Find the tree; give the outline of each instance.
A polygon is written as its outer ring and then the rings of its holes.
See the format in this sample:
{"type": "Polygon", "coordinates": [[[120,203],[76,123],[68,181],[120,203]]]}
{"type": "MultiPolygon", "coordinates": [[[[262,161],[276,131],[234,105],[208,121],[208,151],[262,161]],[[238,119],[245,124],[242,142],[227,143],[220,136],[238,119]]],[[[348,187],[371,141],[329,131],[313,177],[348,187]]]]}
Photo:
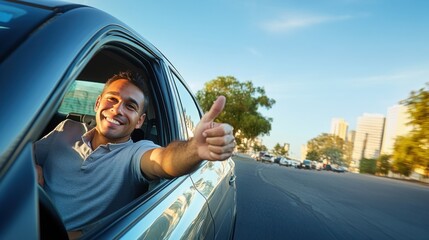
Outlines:
{"type": "Polygon", "coordinates": [[[272,118],[267,118],[257,111],[261,107],[269,109],[275,104],[275,100],[271,99],[266,96],[264,88],[260,87],[255,87],[251,81],[243,82],[239,82],[235,77],[229,76],[221,76],[204,84],[204,88],[196,93],[196,97],[200,105],[204,111],[208,111],[213,102],[219,95],[223,95],[228,99],[224,110],[218,118],[219,121],[228,123],[234,127],[237,144],[248,150],[248,146],[243,146],[252,141],[243,141],[244,139],[248,139],[252,140],[259,136],[267,135],[271,130],[271,126],[272,118]]]}
{"type": "Polygon", "coordinates": [[[285,143],[286,144],[280,145],[280,143],[277,143],[274,147],[272,151],[273,153],[274,154],[280,156],[288,156],[288,147],[289,145],[285,143]]]}
{"type": "Polygon", "coordinates": [[[264,152],[268,150],[268,148],[264,145],[255,144],[253,145],[253,149],[255,152],[259,152],[264,151],[264,152]]]}
{"type": "Polygon", "coordinates": [[[417,91],[412,91],[409,97],[401,102],[403,104],[408,107],[408,112],[410,115],[410,121],[409,123],[412,127],[412,132],[404,138],[400,139],[406,146],[396,146],[394,155],[393,155],[397,170],[400,164],[406,166],[403,171],[407,172],[406,168],[409,166],[425,168],[426,178],[429,171],[429,88],[429,81],[426,85],[426,89],[422,88],[417,91]],[[406,152],[414,154],[412,156],[405,156],[406,152]],[[405,161],[401,164],[399,162],[401,161],[405,161]]]}
{"type": "Polygon", "coordinates": [[[377,160],[377,164],[376,173],[383,175],[387,175],[390,169],[390,162],[389,164],[390,157],[389,155],[383,154],[384,155],[380,155],[377,160]]]}
{"type": "Polygon", "coordinates": [[[344,154],[346,150],[346,145],[343,139],[337,136],[331,134],[324,133],[308,141],[307,145],[308,153],[306,158],[310,160],[322,161],[326,160],[328,162],[332,164],[338,164],[342,165],[345,163],[344,158],[344,154]]]}
{"type": "Polygon", "coordinates": [[[318,152],[314,150],[311,150],[307,152],[306,159],[310,160],[319,161],[320,161],[321,157],[319,156],[318,152]]]}
{"type": "Polygon", "coordinates": [[[364,158],[360,160],[360,164],[359,169],[360,173],[375,174],[377,165],[377,163],[376,159],[368,159],[364,158]]]}
{"type": "Polygon", "coordinates": [[[412,173],[413,169],[415,168],[416,162],[419,162],[418,154],[417,156],[416,152],[418,148],[415,144],[415,140],[413,140],[411,136],[401,136],[396,139],[394,146],[392,169],[393,172],[408,176],[412,173]]]}

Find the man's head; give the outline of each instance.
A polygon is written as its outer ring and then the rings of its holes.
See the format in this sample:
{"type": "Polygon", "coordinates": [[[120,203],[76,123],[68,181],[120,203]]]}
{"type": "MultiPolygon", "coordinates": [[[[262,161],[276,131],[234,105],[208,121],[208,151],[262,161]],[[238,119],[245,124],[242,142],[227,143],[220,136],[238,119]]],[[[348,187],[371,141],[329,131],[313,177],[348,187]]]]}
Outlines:
{"type": "Polygon", "coordinates": [[[138,75],[134,75],[129,72],[122,72],[115,75],[107,81],[101,94],[97,99],[94,109],[96,112],[96,129],[99,136],[96,136],[103,138],[103,142],[122,142],[127,141],[135,128],[139,128],[143,123],[145,118],[145,113],[147,105],[147,94],[145,94],[144,80],[138,75]]]}
{"type": "Polygon", "coordinates": [[[113,82],[120,79],[124,79],[128,81],[140,89],[144,96],[144,101],[143,108],[141,114],[144,114],[147,109],[148,103],[148,98],[147,89],[145,85],[145,82],[143,78],[140,74],[131,72],[132,71],[127,71],[123,72],[119,72],[118,74],[114,74],[112,77],[107,80],[103,89],[103,93],[109,85],[113,82]]]}

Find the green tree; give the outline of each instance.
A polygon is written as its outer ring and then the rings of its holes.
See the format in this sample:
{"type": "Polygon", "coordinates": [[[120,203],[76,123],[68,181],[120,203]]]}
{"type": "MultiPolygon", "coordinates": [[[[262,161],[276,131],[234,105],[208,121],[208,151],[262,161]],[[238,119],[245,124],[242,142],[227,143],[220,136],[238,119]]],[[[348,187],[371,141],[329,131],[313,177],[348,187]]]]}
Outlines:
{"type": "Polygon", "coordinates": [[[307,146],[308,152],[307,159],[312,160],[321,161],[325,160],[333,164],[338,164],[342,165],[346,163],[344,159],[344,154],[346,150],[346,145],[343,139],[337,136],[331,134],[323,133],[307,142],[307,146]]]}
{"type": "Polygon", "coordinates": [[[229,76],[221,76],[204,84],[204,88],[196,93],[196,97],[200,105],[204,111],[208,111],[213,102],[219,95],[223,95],[228,99],[224,110],[218,118],[219,121],[231,124],[234,128],[237,144],[247,150],[249,146],[243,146],[252,141],[243,141],[244,139],[248,139],[252,140],[259,136],[268,135],[271,130],[271,126],[272,118],[266,118],[258,111],[260,107],[269,109],[275,104],[275,100],[266,96],[264,88],[254,86],[251,81],[239,82],[235,77],[229,76]]]}
{"type": "Polygon", "coordinates": [[[256,144],[253,146],[253,150],[256,152],[260,152],[262,151],[266,152],[268,149],[265,145],[261,144],[262,145],[256,144]]]}
{"type": "Polygon", "coordinates": [[[375,159],[368,159],[364,158],[360,160],[360,164],[359,169],[360,173],[374,174],[376,173],[377,165],[377,160],[375,159]]]}
{"type": "Polygon", "coordinates": [[[310,160],[319,161],[320,161],[321,157],[319,156],[318,152],[314,150],[311,150],[307,152],[306,159],[310,160]]]}
{"type": "Polygon", "coordinates": [[[280,143],[277,143],[274,147],[272,151],[273,153],[274,154],[280,156],[288,156],[288,147],[289,145],[285,143],[286,144],[280,145],[280,143]]]}
{"type": "Polygon", "coordinates": [[[411,174],[416,165],[416,162],[419,162],[417,151],[418,151],[418,147],[415,143],[411,136],[401,136],[396,139],[394,146],[392,169],[393,172],[408,176],[411,174]]]}
{"type": "Polygon", "coordinates": [[[395,150],[396,151],[412,152],[413,157],[408,157],[404,156],[405,153],[396,152],[394,155],[394,160],[398,166],[400,160],[406,161],[402,165],[425,168],[426,172],[426,178],[429,171],[429,81],[426,85],[426,89],[422,88],[417,91],[412,91],[409,97],[401,102],[403,104],[408,107],[408,112],[410,115],[410,120],[409,124],[412,126],[412,130],[409,135],[406,136],[406,139],[401,139],[401,141],[406,143],[408,147],[402,147],[398,146],[395,150]]]}
{"type": "Polygon", "coordinates": [[[390,156],[388,155],[382,154],[384,155],[380,155],[377,160],[377,166],[376,173],[383,175],[387,175],[390,169],[390,165],[389,160],[390,160],[390,156]]]}

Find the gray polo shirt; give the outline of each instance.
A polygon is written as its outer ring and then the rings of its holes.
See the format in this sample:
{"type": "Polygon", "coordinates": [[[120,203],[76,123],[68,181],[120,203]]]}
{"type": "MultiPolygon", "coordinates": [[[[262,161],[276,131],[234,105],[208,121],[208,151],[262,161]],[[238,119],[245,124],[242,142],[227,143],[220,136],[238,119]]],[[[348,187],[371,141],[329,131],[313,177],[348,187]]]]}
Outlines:
{"type": "Polygon", "coordinates": [[[44,188],[47,193],[59,211],[67,230],[77,230],[106,216],[130,202],[141,194],[148,182],[140,170],[140,159],[145,152],[159,146],[150,141],[144,140],[134,143],[130,140],[124,143],[102,145],[93,151],[90,145],[95,129],[89,130],[84,124],[70,120],[65,120],[46,136],[35,143],[36,162],[42,166],[45,183],[44,188]]]}

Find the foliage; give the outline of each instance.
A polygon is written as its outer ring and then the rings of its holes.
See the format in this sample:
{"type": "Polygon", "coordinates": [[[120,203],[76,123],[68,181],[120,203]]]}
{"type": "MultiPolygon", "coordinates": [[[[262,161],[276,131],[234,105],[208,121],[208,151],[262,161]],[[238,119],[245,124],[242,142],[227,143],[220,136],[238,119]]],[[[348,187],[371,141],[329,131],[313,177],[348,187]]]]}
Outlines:
{"type": "Polygon", "coordinates": [[[408,176],[411,174],[413,169],[415,168],[416,162],[420,162],[418,156],[416,153],[418,147],[415,145],[415,141],[409,136],[401,136],[396,139],[394,147],[394,152],[392,157],[393,159],[392,167],[392,171],[403,175],[408,176]]]}
{"type": "Polygon", "coordinates": [[[344,153],[346,152],[347,148],[344,140],[337,136],[331,134],[323,133],[307,142],[307,148],[308,150],[306,158],[310,160],[322,161],[325,160],[332,164],[344,165],[345,162],[344,157],[344,153]]]}
{"type": "Polygon", "coordinates": [[[286,144],[280,145],[280,143],[277,143],[274,147],[272,151],[274,155],[281,156],[286,156],[284,157],[288,156],[288,147],[289,145],[285,143],[286,144]]]}
{"type": "Polygon", "coordinates": [[[360,165],[359,167],[360,173],[375,174],[376,172],[377,164],[377,160],[375,159],[368,159],[364,158],[360,160],[360,165]]]}
{"type": "Polygon", "coordinates": [[[310,160],[319,161],[320,161],[321,158],[320,157],[317,151],[313,150],[309,151],[308,150],[306,157],[306,159],[310,160]]]}
{"type": "MultiPolygon", "coordinates": [[[[196,93],[196,97],[200,105],[204,111],[208,111],[214,101],[219,95],[223,95],[226,97],[227,101],[225,108],[218,118],[218,121],[222,122],[226,122],[234,127],[237,144],[242,146],[248,143],[250,141],[242,141],[245,139],[250,139],[252,140],[259,136],[267,135],[271,130],[271,126],[272,118],[266,118],[258,111],[261,107],[269,109],[275,104],[275,100],[267,97],[263,87],[255,87],[251,81],[239,82],[235,77],[229,76],[221,76],[204,84],[204,88],[196,93]]],[[[244,148],[248,148],[250,146],[244,146],[244,148]]]]}
{"type": "Polygon", "coordinates": [[[390,169],[390,165],[389,160],[390,160],[390,156],[388,155],[382,154],[384,155],[380,155],[377,160],[377,164],[376,173],[383,175],[387,175],[390,169]]]}
{"type": "Polygon", "coordinates": [[[429,168],[429,88],[429,81],[426,85],[426,89],[422,88],[417,91],[412,91],[409,97],[401,102],[403,104],[407,107],[410,118],[409,124],[413,127],[411,131],[408,135],[396,139],[393,156],[393,165],[392,171],[400,173],[404,175],[409,176],[414,168],[419,167],[424,168],[428,174],[429,168]]]}
{"type": "Polygon", "coordinates": [[[256,144],[254,145],[253,146],[253,150],[256,152],[260,152],[264,151],[264,152],[268,150],[268,149],[265,145],[261,144],[262,145],[256,144]]]}

